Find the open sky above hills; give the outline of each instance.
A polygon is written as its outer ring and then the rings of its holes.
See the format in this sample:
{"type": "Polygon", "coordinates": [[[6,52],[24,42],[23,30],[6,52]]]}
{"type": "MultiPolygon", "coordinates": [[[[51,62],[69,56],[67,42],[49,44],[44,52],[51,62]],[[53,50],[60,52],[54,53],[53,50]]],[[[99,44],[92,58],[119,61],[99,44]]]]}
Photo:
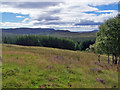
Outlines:
{"type": "Polygon", "coordinates": [[[44,3],[43,0],[16,0],[1,0],[1,7],[0,11],[2,15],[2,17],[0,21],[0,24],[1,28],[10,28],[27,27],[31,27],[35,28],[37,27],[46,28],[50,28],[74,31],[87,31],[94,30],[98,29],[98,26],[102,23],[109,18],[114,17],[117,15],[118,11],[118,4],[119,0],[56,0],[58,1],[52,0],[44,0],[44,3]]]}

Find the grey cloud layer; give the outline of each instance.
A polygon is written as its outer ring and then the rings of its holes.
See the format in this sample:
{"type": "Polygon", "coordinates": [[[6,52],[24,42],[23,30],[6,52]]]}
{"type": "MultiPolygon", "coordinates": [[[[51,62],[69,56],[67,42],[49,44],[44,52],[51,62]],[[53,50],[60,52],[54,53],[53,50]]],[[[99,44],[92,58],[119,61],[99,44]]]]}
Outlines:
{"type": "Polygon", "coordinates": [[[25,3],[21,3],[14,7],[21,8],[38,8],[36,9],[40,8],[39,9],[45,8],[51,6],[55,6],[59,4],[61,2],[23,2],[25,3]]]}
{"type": "Polygon", "coordinates": [[[30,9],[33,8],[31,9],[36,8],[39,9],[37,8],[41,9],[51,6],[55,6],[63,2],[2,2],[2,4],[6,5],[10,5],[14,7],[15,8],[26,8],[24,9],[28,8],[30,9]]]}

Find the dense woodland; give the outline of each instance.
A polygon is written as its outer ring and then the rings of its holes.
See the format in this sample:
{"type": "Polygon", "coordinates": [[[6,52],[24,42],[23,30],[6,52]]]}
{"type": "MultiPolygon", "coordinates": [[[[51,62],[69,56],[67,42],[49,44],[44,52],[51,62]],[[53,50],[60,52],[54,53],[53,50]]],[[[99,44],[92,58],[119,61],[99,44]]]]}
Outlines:
{"type": "Polygon", "coordinates": [[[76,41],[76,42],[70,39],[57,37],[50,36],[34,35],[22,35],[18,36],[9,36],[3,37],[3,43],[12,44],[22,45],[25,46],[36,46],[47,47],[58,48],[63,49],[74,50],[78,50],[83,51],[87,49],[85,48],[89,48],[90,45],[95,43],[95,41],[93,40],[86,40],[76,41]]]}

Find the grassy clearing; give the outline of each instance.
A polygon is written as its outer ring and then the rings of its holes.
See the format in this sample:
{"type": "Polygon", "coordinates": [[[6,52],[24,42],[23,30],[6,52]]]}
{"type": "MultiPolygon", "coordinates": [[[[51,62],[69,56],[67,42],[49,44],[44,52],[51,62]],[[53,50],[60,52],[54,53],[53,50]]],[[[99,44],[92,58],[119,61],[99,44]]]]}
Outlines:
{"type": "Polygon", "coordinates": [[[30,47],[24,46],[10,45],[4,44],[3,47],[3,57],[2,66],[3,64],[2,71],[2,76],[3,80],[2,84],[3,88],[29,88],[107,88],[118,87],[118,73],[116,68],[117,67],[112,65],[108,65],[106,59],[108,59],[104,56],[101,57],[101,63],[102,64],[98,65],[94,63],[97,62],[97,57],[95,54],[91,53],[82,52],[58,49],[41,47],[30,47]],[[105,83],[101,81],[96,79],[100,79],[104,81],[105,83]]]}

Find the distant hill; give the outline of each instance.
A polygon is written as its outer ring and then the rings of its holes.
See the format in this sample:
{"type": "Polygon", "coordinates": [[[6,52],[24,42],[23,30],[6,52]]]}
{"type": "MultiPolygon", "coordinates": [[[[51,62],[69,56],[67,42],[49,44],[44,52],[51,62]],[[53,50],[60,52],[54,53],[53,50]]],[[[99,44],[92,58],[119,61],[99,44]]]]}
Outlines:
{"type": "Polygon", "coordinates": [[[86,40],[95,40],[96,36],[96,34],[97,30],[86,32],[71,32],[67,30],[56,30],[52,28],[13,28],[15,29],[11,28],[9,29],[2,29],[2,33],[3,37],[5,36],[20,35],[24,35],[28,34],[35,35],[46,35],[58,37],[62,37],[71,39],[75,41],[86,40]]]}
{"type": "Polygon", "coordinates": [[[90,33],[95,32],[95,33],[99,31],[97,30],[94,30],[90,31],[77,31],[77,33],[88,33],[89,32],[90,33]]]}
{"type": "Polygon", "coordinates": [[[67,30],[56,30],[52,28],[19,28],[11,29],[13,28],[9,29],[2,29],[2,34],[7,34],[5,33],[12,34],[35,34],[39,35],[37,34],[44,35],[51,35],[56,36],[60,37],[58,36],[63,37],[72,37],[76,36],[74,37],[82,35],[83,36],[82,34],[86,34],[86,36],[85,37],[89,35],[87,34],[92,32],[93,33],[89,36],[93,36],[94,38],[96,31],[94,32],[95,31],[87,32],[80,32],[82,33],[75,32],[71,32],[67,30]]]}
{"type": "Polygon", "coordinates": [[[62,31],[64,30],[57,30],[50,28],[16,28],[14,29],[2,29],[2,33],[4,34],[5,33],[18,34],[39,34],[46,35],[50,35],[54,33],[66,33],[67,31],[67,33],[71,31],[66,30],[62,31]]]}

